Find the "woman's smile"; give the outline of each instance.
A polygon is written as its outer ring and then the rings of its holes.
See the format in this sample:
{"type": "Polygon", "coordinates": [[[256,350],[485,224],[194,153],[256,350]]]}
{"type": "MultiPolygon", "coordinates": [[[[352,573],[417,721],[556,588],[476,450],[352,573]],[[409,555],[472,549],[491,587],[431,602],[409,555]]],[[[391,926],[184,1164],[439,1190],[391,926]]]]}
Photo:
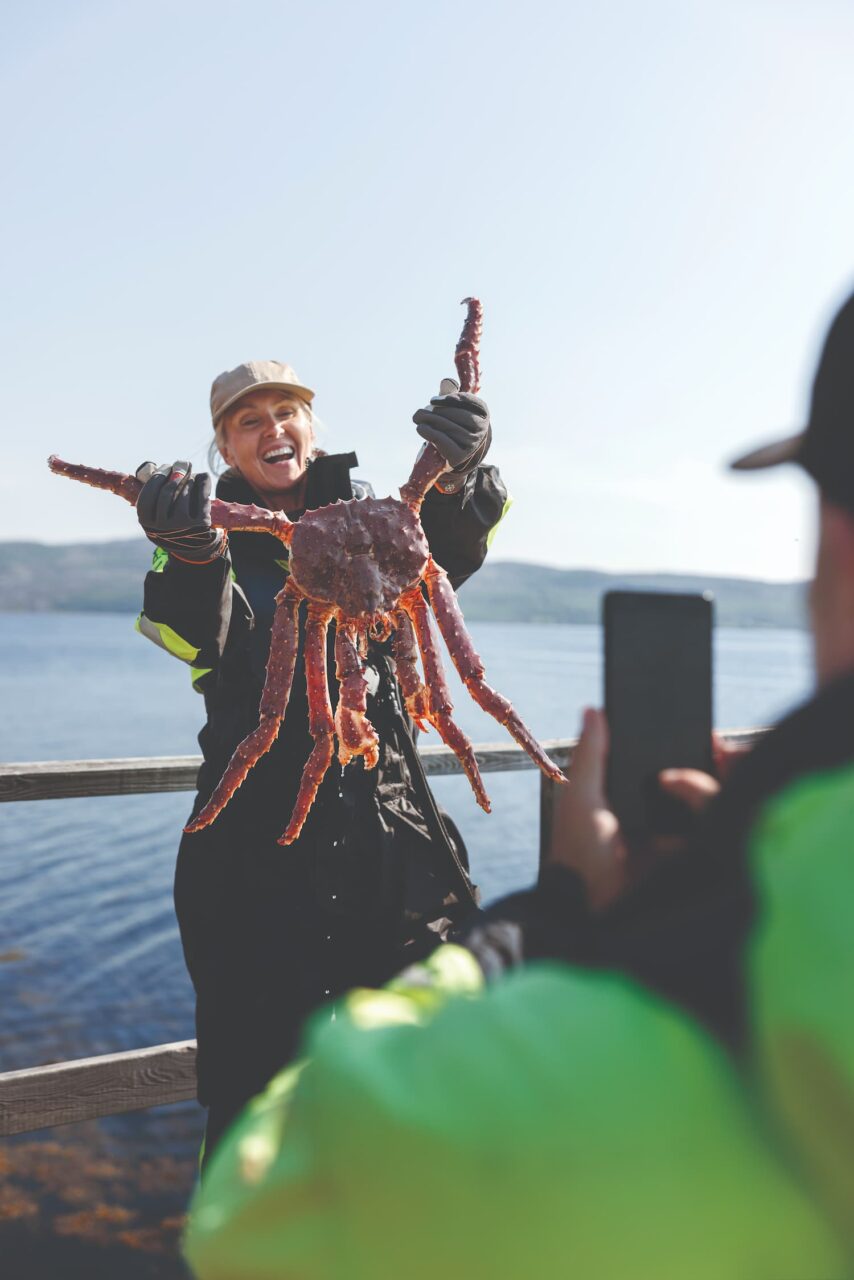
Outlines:
{"type": "Polygon", "coordinates": [[[300,449],[300,443],[288,434],[279,438],[260,442],[257,454],[259,463],[270,476],[272,482],[276,488],[287,488],[298,480],[303,472],[307,452],[300,449]]]}

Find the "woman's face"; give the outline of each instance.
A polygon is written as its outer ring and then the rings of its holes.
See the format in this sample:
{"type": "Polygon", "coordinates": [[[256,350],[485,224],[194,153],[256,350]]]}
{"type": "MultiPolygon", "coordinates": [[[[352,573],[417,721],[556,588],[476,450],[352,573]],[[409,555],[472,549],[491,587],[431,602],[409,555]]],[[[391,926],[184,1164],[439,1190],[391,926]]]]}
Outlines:
{"type": "Polygon", "coordinates": [[[286,495],[300,485],[304,478],[313,443],[313,433],[310,413],[302,401],[277,388],[261,388],[247,393],[226,416],[220,450],[228,465],[235,468],[254,489],[264,496],[286,495]]]}

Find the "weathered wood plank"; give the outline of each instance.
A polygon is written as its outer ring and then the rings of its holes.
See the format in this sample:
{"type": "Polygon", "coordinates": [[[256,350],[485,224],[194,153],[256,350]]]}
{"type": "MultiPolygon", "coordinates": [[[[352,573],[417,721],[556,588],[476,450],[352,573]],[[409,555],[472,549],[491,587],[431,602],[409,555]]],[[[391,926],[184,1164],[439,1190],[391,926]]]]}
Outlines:
{"type": "Polygon", "coordinates": [[[0,1074],[0,1137],[193,1099],[196,1091],[196,1041],[183,1041],[120,1053],[54,1064],[0,1074]]]}
{"type": "MultiPolygon", "coordinates": [[[[513,742],[476,744],[474,748],[481,773],[525,770],[532,770],[538,768],[528,755],[513,742]]],[[[463,772],[459,761],[453,752],[444,745],[420,746],[419,751],[427,776],[438,776],[459,774],[463,772]]],[[[542,745],[551,758],[562,768],[568,763],[574,741],[567,739],[544,740],[542,745]]]]}
{"type": "MultiPolygon", "coordinates": [[[[202,756],[177,756],[116,759],[11,763],[0,766],[0,803],[33,800],[194,790],[202,756]]],[[[482,773],[535,769],[534,763],[520,747],[511,742],[477,744],[475,750],[482,773]]],[[[462,773],[461,766],[455,755],[445,745],[424,745],[419,749],[428,776],[448,776],[462,773]]],[[[568,766],[575,739],[550,739],[541,744],[562,769],[568,766]]],[[[765,730],[750,729],[729,731],[722,735],[728,740],[747,746],[761,737],[765,730]]]]}
{"type": "Polygon", "coordinates": [[[202,756],[178,756],[96,760],[54,761],[0,765],[0,803],[19,801],[159,792],[194,790],[202,756]]]}
{"type": "MultiPolygon", "coordinates": [[[[31,800],[194,790],[202,756],[179,756],[97,760],[29,762],[0,765],[0,803],[31,800]]],[[[514,743],[483,744],[476,749],[482,772],[495,772],[536,767],[529,757],[514,743]]],[[[444,744],[421,748],[426,774],[434,776],[458,774],[463,771],[457,758],[444,744]]],[[[560,765],[566,758],[567,744],[563,739],[544,744],[560,765]]]]}

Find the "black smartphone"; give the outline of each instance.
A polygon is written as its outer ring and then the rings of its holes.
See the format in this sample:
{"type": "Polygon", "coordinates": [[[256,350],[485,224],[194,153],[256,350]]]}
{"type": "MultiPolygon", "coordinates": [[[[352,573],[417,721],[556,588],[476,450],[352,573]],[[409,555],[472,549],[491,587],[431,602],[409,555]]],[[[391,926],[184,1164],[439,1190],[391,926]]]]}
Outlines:
{"type": "Polygon", "coordinates": [[[652,592],[612,591],[604,596],[605,706],[610,732],[607,790],[609,801],[628,837],[638,838],[652,834],[679,834],[690,829],[692,818],[687,806],[659,790],[658,773],[668,767],[690,767],[712,773],[712,640],[713,606],[711,596],[652,592]]]}

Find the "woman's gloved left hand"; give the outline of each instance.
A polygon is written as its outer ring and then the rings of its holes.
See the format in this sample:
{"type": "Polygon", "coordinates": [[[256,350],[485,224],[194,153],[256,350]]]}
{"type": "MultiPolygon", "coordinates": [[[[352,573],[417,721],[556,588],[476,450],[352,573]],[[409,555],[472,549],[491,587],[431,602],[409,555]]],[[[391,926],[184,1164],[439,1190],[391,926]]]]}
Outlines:
{"type": "Polygon", "coordinates": [[[220,557],[226,549],[227,541],[223,530],[211,528],[210,513],[210,498],[211,482],[208,473],[193,475],[190,462],[176,461],[158,466],[151,462],[142,463],[136,470],[136,477],[143,485],[136,502],[137,517],[148,538],[175,558],[191,564],[206,564],[220,557]]]}
{"type": "Polygon", "coordinates": [[[417,411],[413,416],[419,435],[435,446],[453,469],[440,478],[439,486],[443,492],[454,492],[463,486],[467,475],[484,459],[491,442],[492,434],[488,408],[483,400],[472,394],[461,392],[458,383],[452,379],[442,379],[440,394],[432,398],[429,406],[417,411]]]}

